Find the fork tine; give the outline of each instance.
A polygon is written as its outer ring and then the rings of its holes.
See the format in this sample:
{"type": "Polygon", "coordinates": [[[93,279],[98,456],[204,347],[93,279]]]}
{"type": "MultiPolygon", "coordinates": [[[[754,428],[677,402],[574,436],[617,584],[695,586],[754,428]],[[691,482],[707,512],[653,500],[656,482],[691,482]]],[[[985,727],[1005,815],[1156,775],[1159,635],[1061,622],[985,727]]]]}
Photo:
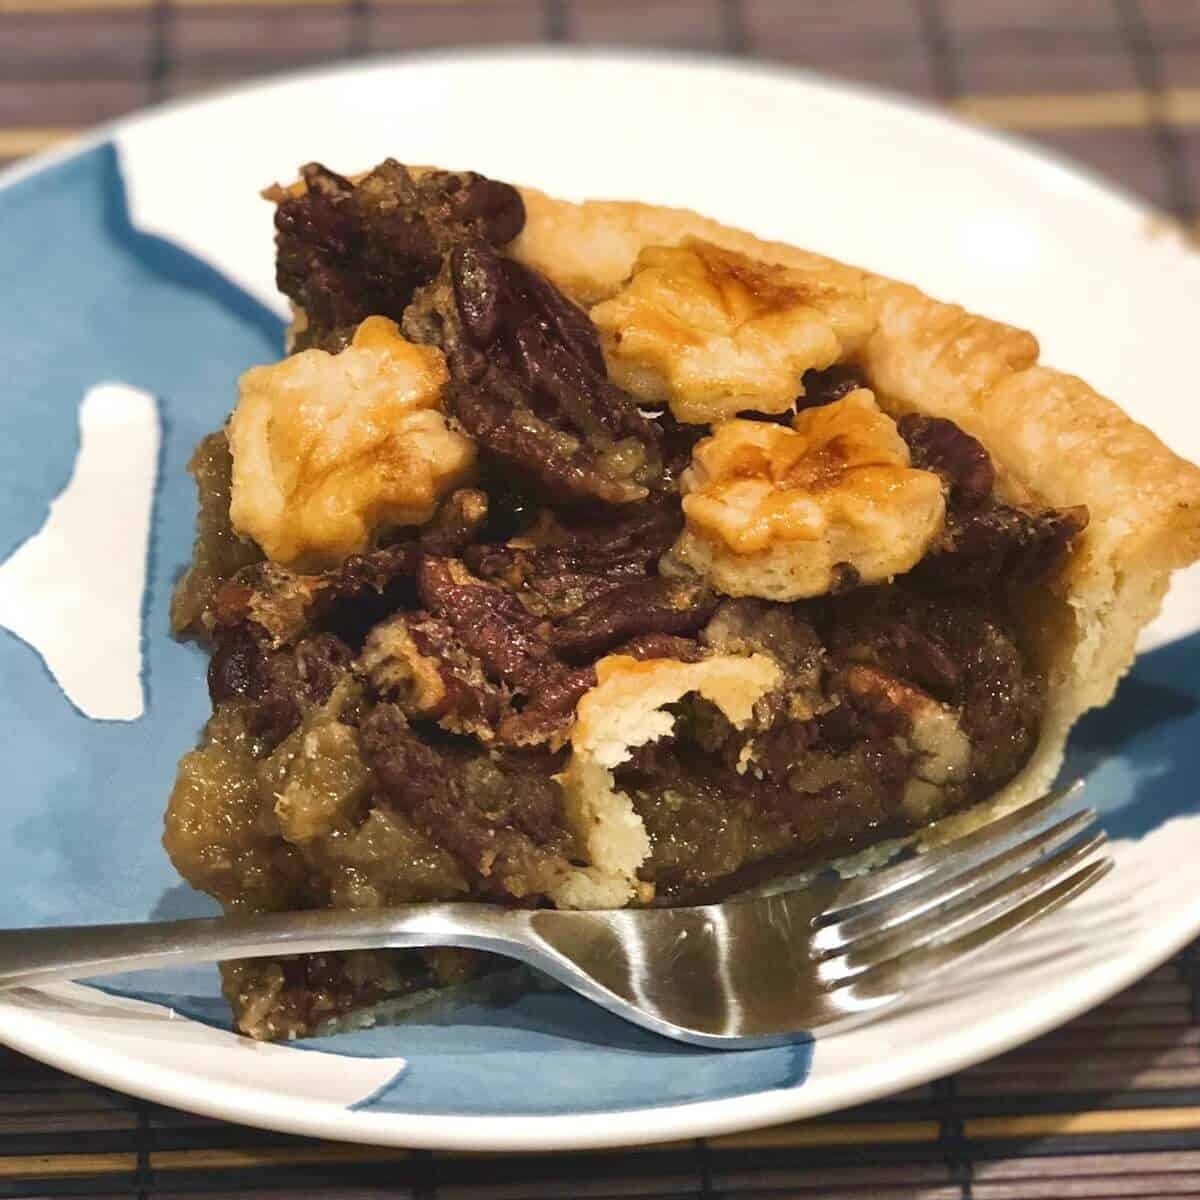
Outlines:
{"type": "Polygon", "coordinates": [[[834,923],[823,923],[813,936],[813,950],[824,956],[835,954],[854,941],[900,927],[926,914],[980,894],[991,884],[1006,878],[1069,842],[1094,822],[1096,815],[1092,809],[1086,809],[1065,819],[1036,835],[982,861],[975,866],[961,872],[937,871],[891,896],[888,902],[862,906],[834,923]]]}
{"type": "Polygon", "coordinates": [[[1057,852],[967,896],[945,909],[925,913],[893,930],[867,936],[848,945],[842,955],[827,960],[819,969],[822,977],[831,982],[850,978],[922,947],[953,938],[957,939],[1015,909],[1068,877],[1091,859],[1108,840],[1102,830],[1086,839],[1069,844],[1057,852]]]}
{"type": "Polygon", "coordinates": [[[1026,927],[1042,917],[1063,906],[1094,885],[1112,869],[1114,862],[1107,856],[1077,869],[1051,886],[1039,891],[990,921],[955,938],[918,948],[880,965],[837,989],[852,996],[854,1004],[871,1009],[890,999],[895,999],[922,986],[948,968],[955,967],[993,943],[1026,927]]]}
{"type": "Polygon", "coordinates": [[[965,835],[898,864],[847,881],[840,886],[826,907],[822,921],[832,921],[848,911],[886,898],[945,869],[951,868],[956,872],[965,871],[991,855],[996,848],[1034,829],[1054,807],[1079,793],[1083,784],[1078,781],[1052,790],[1043,796],[965,835]]]}

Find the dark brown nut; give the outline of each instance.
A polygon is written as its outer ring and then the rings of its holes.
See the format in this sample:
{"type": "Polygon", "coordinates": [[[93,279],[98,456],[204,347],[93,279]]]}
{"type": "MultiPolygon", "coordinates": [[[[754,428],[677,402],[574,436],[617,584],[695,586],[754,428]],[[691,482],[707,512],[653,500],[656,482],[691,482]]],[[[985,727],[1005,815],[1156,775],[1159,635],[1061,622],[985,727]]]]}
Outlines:
{"type": "Polygon", "coordinates": [[[454,559],[425,558],[418,575],[418,584],[422,600],[433,613],[447,621],[465,648],[479,659],[487,676],[528,694],[535,692],[548,673],[558,667],[551,649],[542,636],[538,620],[510,593],[475,579],[454,559]]]}
{"type": "Polygon", "coordinates": [[[644,572],[634,569],[623,570],[611,576],[556,564],[548,553],[531,549],[487,546],[469,547],[464,556],[465,561],[481,578],[500,583],[514,591],[528,610],[542,618],[557,620],[567,616],[584,604],[620,585],[624,580],[644,577],[644,572]]]}
{"type": "Polygon", "coordinates": [[[830,635],[835,659],[845,664],[849,646],[865,652],[861,657],[883,673],[910,683],[959,711],[961,727],[970,742],[970,772],[962,781],[972,795],[983,796],[1011,778],[1024,764],[1035,743],[1044,695],[1037,677],[1024,658],[1013,633],[994,614],[995,599],[981,593],[982,602],[963,596],[921,595],[913,592],[878,590],[856,594],[854,610],[844,615],[830,635]]]}
{"type": "Polygon", "coordinates": [[[1087,528],[1091,517],[1086,505],[1079,505],[1065,508],[1049,508],[1031,514],[1036,526],[1036,532],[1022,547],[1010,567],[1016,577],[1030,580],[1040,578],[1059,566],[1067,554],[1075,538],[1087,528]]]}
{"type": "Polygon", "coordinates": [[[547,756],[490,757],[480,753],[442,754],[418,739],[397,707],[381,704],[364,720],[358,736],[363,757],[380,785],[380,800],[403,813],[438,845],[445,848],[484,885],[514,897],[537,896],[567,868],[564,854],[571,840],[562,823],[562,794],[552,775],[560,764],[547,756]]]}
{"type": "Polygon", "coordinates": [[[419,548],[411,542],[400,542],[365,554],[348,557],[337,569],[326,574],[332,590],[340,597],[353,597],[369,591],[380,593],[396,579],[414,574],[420,562],[419,548]]]}
{"type": "Polygon", "coordinates": [[[641,415],[632,399],[557,341],[540,324],[528,323],[515,332],[513,342],[521,372],[532,392],[535,406],[545,411],[557,414],[586,439],[599,441],[601,459],[609,448],[605,440],[635,439],[647,447],[656,445],[660,429],[652,420],[641,415]]]}
{"type": "MultiPolygon", "coordinates": [[[[620,478],[601,467],[592,449],[579,437],[541,418],[530,408],[525,393],[510,374],[477,356],[453,355],[450,360],[452,380],[444,398],[445,409],[478,444],[538,487],[547,498],[560,502],[598,501],[613,504],[625,504],[645,497],[648,490],[628,476],[620,478]]],[[[637,456],[631,453],[636,472],[637,456]]]]}
{"type": "Polygon", "coordinates": [[[842,661],[866,663],[893,675],[913,682],[939,698],[953,699],[961,682],[960,668],[945,646],[936,638],[902,616],[889,614],[875,618],[841,620],[834,623],[829,638],[831,652],[842,661]]]}
{"type": "Polygon", "coordinates": [[[503,743],[514,746],[531,746],[547,744],[555,747],[563,741],[578,702],[583,695],[597,684],[594,667],[588,666],[569,670],[560,668],[545,673],[531,701],[519,712],[510,715],[501,720],[497,738],[503,743]]]}
{"type": "Polygon", "coordinates": [[[450,625],[462,646],[479,661],[485,675],[509,688],[515,695],[515,711],[502,717],[496,735],[502,743],[525,746],[562,740],[579,698],[597,682],[592,667],[570,668],[560,661],[546,638],[548,627],[512,593],[473,578],[460,562],[446,559],[426,559],[418,580],[424,602],[450,625]]]}
{"type": "Polygon", "coordinates": [[[898,431],[910,449],[913,466],[934,472],[941,477],[949,493],[951,504],[961,508],[977,508],[991,497],[995,479],[995,471],[989,454],[980,442],[963,431],[957,424],[947,419],[909,413],[901,417],[897,424],[898,431]]]}
{"type": "Polygon", "coordinates": [[[207,668],[207,685],[213,708],[222,703],[251,697],[258,686],[262,652],[254,639],[243,626],[219,633],[216,646],[207,668]]]}
{"type": "Polygon", "coordinates": [[[842,398],[854,390],[868,386],[865,377],[857,367],[847,364],[836,364],[823,370],[810,369],[804,373],[801,380],[805,393],[796,400],[796,409],[802,409],[823,406],[842,398]]]}
{"type": "Polygon", "coordinates": [[[454,247],[448,258],[456,310],[466,342],[498,363],[510,366],[544,404],[556,406],[581,434],[592,436],[605,432],[614,437],[629,435],[654,442],[660,434],[653,421],[643,416],[633,398],[609,382],[598,337],[586,313],[561,294],[548,280],[529,268],[498,255],[490,246],[466,244],[454,247]]]}
{"type": "Polygon", "coordinates": [[[303,196],[293,196],[281,189],[277,194],[276,224],[276,284],[282,292],[305,310],[307,326],[297,340],[297,350],[317,346],[332,350],[342,349],[350,331],[368,314],[365,286],[355,279],[349,264],[360,254],[362,235],[351,201],[353,186],[349,181],[315,162],[300,169],[305,188],[303,196]]]}
{"type": "Polygon", "coordinates": [[[563,557],[579,566],[605,571],[627,566],[650,571],[677,537],[682,527],[682,516],[676,504],[665,502],[644,504],[623,509],[561,514],[558,518],[558,540],[555,548],[563,557]]]}
{"type": "Polygon", "coordinates": [[[606,378],[606,370],[598,335],[587,314],[537,272],[513,260],[500,257],[489,246],[464,244],[452,250],[449,261],[454,300],[465,337],[477,350],[492,351],[500,341],[512,359],[523,357],[514,341],[535,324],[545,330],[550,339],[594,373],[606,378]]]}
{"type": "Polygon", "coordinates": [[[434,172],[434,176],[438,179],[444,206],[444,213],[438,214],[443,227],[453,237],[461,228],[493,245],[502,246],[514,239],[523,229],[525,222],[524,204],[519,192],[508,184],[471,172],[459,173],[434,172]]]}
{"type": "Polygon", "coordinates": [[[1029,511],[1002,504],[995,504],[957,514],[951,510],[941,540],[910,575],[922,588],[938,591],[983,591],[1002,583],[1037,580],[1060,566],[1075,539],[1087,526],[1089,513],[1085,506],[1029,511]]]}
{"type": "Polygon", "coordinates": [[[577,514],[563,513],[549,526],[543,544],[532,544],[529,538],[516,545],[483,545],[469,548],[465,553],[466,562],[481,578],[498,581],[518,593],[528,609],[556,621],[605,593],[653,573],[658,560],[674,542],[683,523],[677,508],[663,504],[644,504],[577,514]]]}
{"type": "Polygon", "coordinates": [[[562,657],[577,661],[587,661],[621,643],[641,634],[683,634],[697,631],[707,622],[716,606],[716,596],[701,580],[649,577],[611,590],[579,608],[554,628],[550,643],[562,657]]]}
{"type": "Polygon", "coordinates": [[[540,275],[480,242],[455,245],[438,280],[423,290],[405,317],[405,328],[412,339],[439,343],[446,352],[453,382],[446,394],[446,409],[481,446],[555,502],[625,504],[646,496],[650,485],[661,485],[660,426],[640,412],[634,399],[609,381],[597,335],[587,315],[540,275]]]}
{"type": "Polygon", "coordinates": [[[369,315],[380,314],[399,320],[414,291],[437,274],[443,253],[453,244],[464,239],[503,244],[519,233],[524,223],[524,207],[518,191],[508,186],[472,173],[428,172],[415,179],[404,166],[389,158],[356,184],[316,163],[302,167],[303,193],[276,188],[277,282],[280,290],[304,310],[305,321],[297,331],[295,350],[315,346],[336,352],[344,347],[355,326],[369,315]]]}
{"type": "Polygon", "coordinates": [[[363,759],[373,771],[386,799],[441,844],[450,844],[443,834],[455,826],[450,813],[455,805],[453,779],[445,761],[434,748],[422,742],[411,730],[399,707],[382,704],[375,707],[360,726],[359,741],[363,759]]]}
{"type": "Polygon", "coordinates": [[[476,349],[485,350],[504,332],[504,302],[508,299],[505,283],[504,260],[497,256],[477,252],[471,247],[465,247],[450,256],[450,277],[454,305],[460,324],[462,337],[476,349]]]}

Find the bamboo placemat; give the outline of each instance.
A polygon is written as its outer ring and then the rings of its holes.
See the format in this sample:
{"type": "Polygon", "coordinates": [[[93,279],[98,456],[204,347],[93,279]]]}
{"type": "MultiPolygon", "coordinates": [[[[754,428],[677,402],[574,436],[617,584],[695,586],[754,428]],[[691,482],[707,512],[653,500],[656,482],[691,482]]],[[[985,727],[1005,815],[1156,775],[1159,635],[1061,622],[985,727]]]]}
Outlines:
{"type": "MultiPolygon", "coordinates": [[[[980,1200],[1200,1197],[1200,943],[1104,1007],[1027,1047],[922,1089],[821,1120],[734,1136],[617,1153],[472,1157],[315,1143],[196,1118],[96,1088],[0,1048],[0,1198],[80,1196],[156,1200],[185,1195],[220,1200],[268,1190],[295,1200],[629,1197],[980,1200]]],[[[163,99],[322,61],[434,47],[525,42],[652,45],[720,53],[808,67],[942,102],[972,119],[1020,133],[1107,176],[1200,231],[1200,0],[511,0],[0,0],[0,162],[31,154],[93,123],[163,99]]]]}
{"type": "Polygon", "coordinates": [[[355,56],[453,46],[519,43],[630,44],[708,51],[806,67],[943,102],[972,119],[1020,133],[1118,180],[1164,211],[1194,223],[1200,194],[1200,0],[425,0],[0,0],[0,162],[37,151],[83,127],[165,98],[192,94],[250,77],[355,56]]]}

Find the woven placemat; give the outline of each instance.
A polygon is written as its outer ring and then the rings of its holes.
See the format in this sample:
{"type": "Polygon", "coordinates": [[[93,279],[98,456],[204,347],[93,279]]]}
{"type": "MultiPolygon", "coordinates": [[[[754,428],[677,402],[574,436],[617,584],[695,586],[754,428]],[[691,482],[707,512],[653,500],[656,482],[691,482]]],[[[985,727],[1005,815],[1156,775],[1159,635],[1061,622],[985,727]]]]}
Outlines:
{"type": "MultiPolygon", "coordinates": [[[[1200,1197],[1200,943],[1109,1004],[1031,1045],[931,1086],[820,1120],[727,1137],[617,1153],[532,1156],[464,1156],[371,1149],[287,1138],[182,1114],[99,1089],[0,1048],[0,1197],[235,1197],[266,1189],[296,1200],[615,1197],[778,1198],[969,1200],[1200,1197]]],[[[437,47],[524,42],[660,45],[804,66],[941,102],[974,120],[1020,133],[1107,176],[1200,232],[1200,0],[481,0],[271,0],[0,0],[0,163],[38,151],[94,123],[168,97],[197,93],[246,78],[348,57],[437,47]]]]}
{"type": "Polygon", "coordinates": [[[1200,1],[1183,0],[432,0],[0,0],[0,162],[37,151],[86,126],[165,98],[202,92],[237,80],[349,57],[441,47],[513,43],[632,44],[721,53],[801,66],[943,102],[975,120],[1018,132],[1114,178],[1162,210],[1194,224],[1200,201],[1200,1]]]}

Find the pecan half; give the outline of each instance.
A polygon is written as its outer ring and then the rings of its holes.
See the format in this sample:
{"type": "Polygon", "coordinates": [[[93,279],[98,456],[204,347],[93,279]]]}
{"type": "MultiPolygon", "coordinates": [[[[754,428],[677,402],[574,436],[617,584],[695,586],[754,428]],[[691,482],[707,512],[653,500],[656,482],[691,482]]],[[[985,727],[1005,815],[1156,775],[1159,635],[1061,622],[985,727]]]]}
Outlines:
{"type": "Polygon", "coordinates": [[[912,579],[923,587],[938,591],[985,590],[1003,582],[1039,580],[1061,563],[1076,536],[1088,526],[1088,511],[1085,505],[1059,509],[1049,508],[1030,511],[996,502],[978,509],[948,513],[945,529],[939,541],[912,573],[912,579]]]}
{"type": "Polygon", "coordinates": [[[539,894],[565,869],[570,837],[563,825],[560,790],[552,775],[555,762],[540,755],[532,758],[445,754],[424,743],[413,733],[399,708],[381,703],[364,719],[359,737],[362,754],[380,786],[380,799],[402,812],[438,845],[444,847],[484,884],[516,898],[539,894]]]}
{"type": "Polygon", "coordinates": [[[514,590],[531,611],[557,621],[608,591],[653,574],[659,558],[671,547],[683,523],[678,509],[666,504],[644,504],[578,514],[565,513],[543,524],[540,537],[527,536],[514,544],[474,546],[465,551],[465,562],[483,579],[497,581],[514,590]]]}
{"type": "Polygon", "coordinates": [[[277,287],[305,312],[305,323],[296,333],[295,350],[316,346],[336,352],[345,345],[355,326],[369,315],[380,314],[399,320],[414,291],[437,274],[445,249],[464,238],[502,245],[516,236],[524,226],[524,205],[517,190],[472,172],[429,171],[415,178],[402,164],[388,158],[356,184],[315,162],[302,168],[303,192],[275,188],[271,194],[276,200],[277,287]]]}
{"type": "Polygon", "coordinates": [[[840,399],[857,389],[868,387],[864,374],[856,367],[849,364],[836,364],[823,370],[810,369],[804,373],[801,379],[804,394],[796,400],[796,410],[822,406],[840,399]]]}
{"type": "Polygon", "coordinates": [[[547,627],[511,593],[476,579],[457,560],[426,558],[419,573],[419,587],[424,603],[451,626],[459,642],[480,661],[485,676],[508,687],[515,695],[514,712],[502,720],[496,735],[502,742],[525,746],[557,739],[565,730],[580,696],[596,683],[591,667],[571,668],[560,662],[546,638],[547,627]]]}
{"type": "Polygon", "coordinates": [[[952,420],[909,413],[901,417],[897,423],[898,432],[910,448],[913,466],[934,472],[941,477],[950,494],[951,502],[962,508],[975,508],[986,502],[991,495],[995,479],[995,471],[989,454],[979,441],[966,433],[952,420]]]}
{"type": "Polygon", "coordinates": [[[560,655],[571,660],[590,660],[622,642],[643,634],[686,634],[701,629],[716,608],[716,596],[701,579],[649,577],[613,589],[585,604],[554,627],[550,642],[560,655]]]}
{"type": "Polygon", "coordinates": [[[500,255],[482,241],[454,246],[437,281],[424,290],[405,317],[405,329],[413,340],[439,343],[446,352],[452,379],[445,398],[446,409],[483,448],[530,479],[545,496],[558,502],[624,504],[644,497],[662,475],[659,426],[640,412],[634,399],[609,381],[596,333],[587,315],[534,270],[500,255]]]}

